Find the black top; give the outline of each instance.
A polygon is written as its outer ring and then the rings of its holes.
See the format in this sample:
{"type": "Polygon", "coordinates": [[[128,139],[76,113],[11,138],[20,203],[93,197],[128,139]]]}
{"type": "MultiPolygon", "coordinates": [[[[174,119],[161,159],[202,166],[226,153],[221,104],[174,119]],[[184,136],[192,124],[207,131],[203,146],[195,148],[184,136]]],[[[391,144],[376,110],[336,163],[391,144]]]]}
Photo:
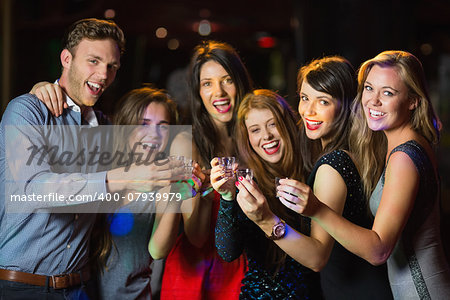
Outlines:
{"type": "MultiPolygon", "coordinates": [[[[387,274],[386,264],[376,267],[363,259],[353,254],[342,247],[339,243],[335,242],[331,255],[327,264],[321,272],[321,281],[323,293],[326,299],[392,299],[392,295],[387,274]]],[[[346,152],[341,150],[336,150],[321,157],[315,165],[307,181],[308,185],[313,189],[316,173],[319,167],[324,164],[329,165],[339,173],[345,182],[347,189],[347,196],[344,208],[343,215],[345,218],[353,223],[366,228],[371,228],[373,221],[368,212],[366,198],[364,195],[361,180],[357,169],[352,160],[346,152]]]]}

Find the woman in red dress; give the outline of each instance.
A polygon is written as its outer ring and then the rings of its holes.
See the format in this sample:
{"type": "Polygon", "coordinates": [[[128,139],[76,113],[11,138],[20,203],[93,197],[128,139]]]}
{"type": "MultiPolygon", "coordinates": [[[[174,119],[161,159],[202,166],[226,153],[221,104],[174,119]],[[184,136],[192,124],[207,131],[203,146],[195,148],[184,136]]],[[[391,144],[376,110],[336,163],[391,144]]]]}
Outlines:
{"type": "MultiPolygon", "coordinates": [[[[193,111],[193,157],[203,169],[207,168],[211,159],[217,156],[234,156],[236,152],[234,139],[232,135],[235,124],[236,114],[240,102],[246,93],[250,92],[252,87],[251,80],[245,67],[236,51],[229,44],[212,41],[207,41],[196,47],[191,60],[189,75],[189,88],[193,111]]],[[[217,253],[214,243],[214,230],[218,213],[220,196],[210,189],[209,177],[206,170],[203,180],[202,191],[193,201],[192,211],[183,214],[184,230],[166,260],[161,291],[161,299],[238,299],[242,279],[247,268],[247,263],[244,256],[230,263],[224,261],[217,253]]]]}

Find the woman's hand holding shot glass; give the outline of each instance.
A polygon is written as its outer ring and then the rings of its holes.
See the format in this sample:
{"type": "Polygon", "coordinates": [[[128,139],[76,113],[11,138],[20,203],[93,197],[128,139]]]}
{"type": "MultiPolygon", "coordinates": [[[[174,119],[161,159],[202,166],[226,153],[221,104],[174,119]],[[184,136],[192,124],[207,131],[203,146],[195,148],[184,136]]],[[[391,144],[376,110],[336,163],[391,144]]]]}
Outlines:
{"type": "Polygon", "coordinates": [[[235,178],[234,174],[238,166],[235,162],[235,157],[220,157],[222,158],[214,157],[210,163],[212,168],[211,170],[210,179],[212,187],[221,195],[223,199],[228,201],[232,201],[235,197],[236,190],[234,184],[235,178]]]}
{"type": "Polygon", "coordinates": [[[300,214],[307,216],[312,216],[316,210],[316,207],[322,203],[317,199],[312,190],[309,186],[303,183],[296,180],[285,178],[287,179],[279,179],[277,186],[277,195],[281,203],[290,209],[300,214]]]}

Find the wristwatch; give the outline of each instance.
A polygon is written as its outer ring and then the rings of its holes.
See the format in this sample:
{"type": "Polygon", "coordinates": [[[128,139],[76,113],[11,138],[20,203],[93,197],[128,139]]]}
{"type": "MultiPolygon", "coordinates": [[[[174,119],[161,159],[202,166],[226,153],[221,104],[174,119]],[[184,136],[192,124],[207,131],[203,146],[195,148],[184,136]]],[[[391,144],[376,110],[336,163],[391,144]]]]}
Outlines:
{"type": "Polygon", "coordinates": [[[284,220],[280,219],[279,218],[279,222],[275,224],[272,228],[272,231],[270,236],[266,235],[267,238],[271,240],[278,240],[284,237],[284,236],[286,232],[286,225],[284,220]]]}

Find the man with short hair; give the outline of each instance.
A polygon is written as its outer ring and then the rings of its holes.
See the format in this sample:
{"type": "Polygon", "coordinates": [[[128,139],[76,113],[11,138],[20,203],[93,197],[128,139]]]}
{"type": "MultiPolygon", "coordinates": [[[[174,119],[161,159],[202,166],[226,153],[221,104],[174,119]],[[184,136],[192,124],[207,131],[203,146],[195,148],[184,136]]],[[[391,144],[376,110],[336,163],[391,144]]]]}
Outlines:
{"type": "Polygon", "coordinates": [[[91,213],[76,213],[82,205],[77,205],[68,201],[71,196],[90,196],[94,208],[105,195],[135,188],[145,188],[151,190],[152,170],[164,171],[157,176],[170,177],[171,172],[163,166],[133,165],[126,170],[122,168],[112,169],[99,163],[90,164],[87,157],[77,156],[78,160],[70,162],[71,155],[79,155],[83,153],[94,153],[111,141],[109,134],[91,135],[85,130],[109,123],[106,117],[91,108],[114,80],[120,65],[120,57],[124,50],[125,42],[123,31],[112,21],[93,19],[84,19],[76,22],[67,31],[61,53],[62,74],[57,82],[64,92],[63,98],[67,104],[58,117],[53,116],[44,104],[35,95],[25,94],[12,100],[5,111],[0,126],[0,299],[85,299],[90,289],[84,289],[91,276],[88,263],[90,237],[96,215],[91,213]],[[12,198],[22,199],[13,193],[21,193],[26,201],[11,204],[12,198]],[[52,201],[59,197],[64,201],[52,201]],[[139,187],[139,182],[147,183],[139,187]],[[11,208],[20,209],[12,212],[11,208]]]}

